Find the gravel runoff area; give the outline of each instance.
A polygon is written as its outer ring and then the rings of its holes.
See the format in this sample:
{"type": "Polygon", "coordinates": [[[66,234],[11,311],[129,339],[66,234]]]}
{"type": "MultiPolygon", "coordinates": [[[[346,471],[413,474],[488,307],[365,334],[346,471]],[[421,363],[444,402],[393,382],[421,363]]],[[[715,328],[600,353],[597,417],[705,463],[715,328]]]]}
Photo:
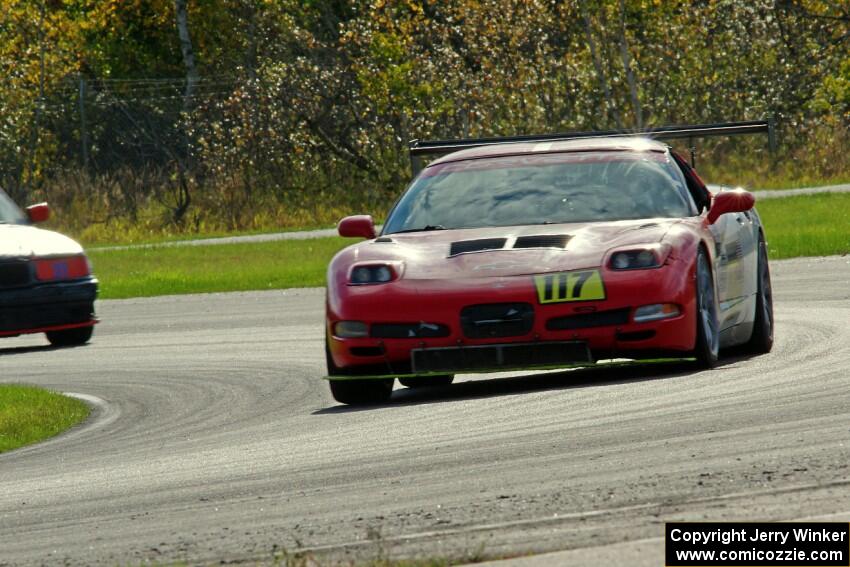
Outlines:
{"type": "MultiPolygon", "coordinates": [[[[281,240],[303,240],[336,236],[337,232],[335,228],[297,231],[238,236],[172,241],[160,243],[118,246],[89,247],[93,251],[122,250],[138,248],[169,247],[174,246],[201,246],[276,241],[281,240]]],[[[802,195],[825,193],[843,193],[850,192],[850,184],[781,190],[754,191],[757,200],[772,199],[802,195]]],[[[380,230],[382,226],[378,226],[376,230],[380,230]]]]}

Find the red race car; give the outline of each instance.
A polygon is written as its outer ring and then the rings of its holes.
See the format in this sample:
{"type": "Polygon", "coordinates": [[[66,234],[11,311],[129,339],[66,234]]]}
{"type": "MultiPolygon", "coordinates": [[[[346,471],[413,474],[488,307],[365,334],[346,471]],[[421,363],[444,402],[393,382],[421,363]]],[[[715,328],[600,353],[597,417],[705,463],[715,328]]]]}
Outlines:
{"type": "Polygon", "coordinates": [[[451,384],[455,373],[560,368],[613,358],[692,357],[703,367],[714,367],[720,349],[738,344],[756,354],[770,351],[773,340],[772,298],[765,236],[751,193],[739,189],[710,192],[688,162],[656,139],[618,135],[572,139],[550,138],[414,143],[412,152],[445,154],[422,170],[391,211],[378,237],[371,216],[348,216],[337,225],[340,235],[368,239],[338,252],[327,270],[326,349],[330,390],[337,401],[350,404],[377,403],[389,398],[396,377],[409,388],[451,384]]]}
{"type": "Polygon", "coordinates": [[[0,338],[25,334],[44,333],[53,346],[71,346],[84,344],[92,337],[93,326],[97,323],[94,311],[98,282],[91,274],[91,268],[81,246],[69,238],[54,232],[35,228],[32,224],[47,220],[50,212],[46,204],[33,205],[23,213],[4,192],[0,189],[0,338]]]}

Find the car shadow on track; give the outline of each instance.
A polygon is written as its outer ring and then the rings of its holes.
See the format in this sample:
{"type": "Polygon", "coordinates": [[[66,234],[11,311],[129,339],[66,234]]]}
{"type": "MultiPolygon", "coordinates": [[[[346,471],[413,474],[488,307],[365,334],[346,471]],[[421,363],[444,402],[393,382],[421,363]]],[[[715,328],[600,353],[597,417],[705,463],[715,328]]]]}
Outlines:
{"type": "Polygon", "coordinates": [[[51,345],[39,345],[37,346],[26,346],[14,347],[0,348],[0,356],[13,355],[40,352],[46,352],[58,350],[63,347],[58,347],[51,345]]]}
{"type": "MultiPolygon", "coordinates": [[[[430,388],[396,388],[388,402],[381,404],[358,406],[338,405],[317,410],[312,413],[317,415],[367,411],[396,406],[463,401],[476,398],[487,398],[539,391],[594,387],[653,380],[671,379],[701,372],[690,360],[671,360],[660,362],[645,362],[608,364],[541,374],[490,378],[466,381],[446,386],[430,388]]],[[[720,360],[713,372],[721,371],[726,367],[753,357],[731,352],[720,360]]]]}

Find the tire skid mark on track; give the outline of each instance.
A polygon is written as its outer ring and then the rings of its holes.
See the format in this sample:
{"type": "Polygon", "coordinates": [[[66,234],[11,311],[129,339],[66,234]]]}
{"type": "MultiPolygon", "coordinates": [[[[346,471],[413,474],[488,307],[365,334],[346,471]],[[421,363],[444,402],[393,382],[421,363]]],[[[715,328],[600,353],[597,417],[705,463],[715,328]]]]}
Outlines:
{"type": "MultiPolygon", "coordinates": [[[[273,547],[316,549],[334,558],[340,542],[361,542],[378,529],[385,544],[401,553],[456,554],[485,543],[487,552],[515,553],[597,545],[652,535],[664,519],[783,519],[850,509],[846,486],[850,409],[848,274],[846,261],[834,258],[816,262],[774,263],[778,331],[775,352],[766,356],[727,359],[719,370],[698,373],[681,366],[584,371],[486,380],[463,376],[455,385],[429,393],[399,389],[385,407],[358,409],[334,407],[323,381],[321,290],[309,294],[258,293],[105,302],[99,307],[104,321],[90,347],[57,351],[32,348],[36,338],[10,340],[25,349],[2,358],[4,377],[99,396],[121,413],[107,426],[0,460],[0,541],[4,541],[3,560],[22,565],[61,562],[102,565],[269,557],[273,547]],[[536,525],[554,514],[601,510],[620,511],[536,525]]],[[[369,557],[368,544],[359,547],[339,557],[369,557]]]]}

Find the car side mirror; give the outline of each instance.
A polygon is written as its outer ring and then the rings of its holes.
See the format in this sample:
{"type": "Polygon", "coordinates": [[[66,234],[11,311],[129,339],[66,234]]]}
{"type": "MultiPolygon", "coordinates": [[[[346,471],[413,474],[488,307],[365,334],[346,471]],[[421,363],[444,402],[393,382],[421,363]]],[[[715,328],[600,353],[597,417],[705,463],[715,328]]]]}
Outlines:
{"type": "Polygon", "coordinates": [[[50,217],[50,210],[47,203],[40,203],[38,204],[32,205],[26,208],[26,212],[29,219],[32,223],[39,223],[47,221],[50,217]]]}
{"type": "Polygon", "coordinates": [[[368,239],[372,239],[376,237],[376,233],[373,218],[369,215],[356,215],[343,218],[338,224],[337,229],[340,236],[345,237],[360,237],[368,239]]]}
{"type": "Polygon", "coordinates": [[[744,212],[752,209],[755,203],[755,196],[751,193],[742,189],[727,191],[723,191],[715,195],[707,216],[707,220],[709,224],[714,224],[721,215],[734,212],[744,212]]]}

